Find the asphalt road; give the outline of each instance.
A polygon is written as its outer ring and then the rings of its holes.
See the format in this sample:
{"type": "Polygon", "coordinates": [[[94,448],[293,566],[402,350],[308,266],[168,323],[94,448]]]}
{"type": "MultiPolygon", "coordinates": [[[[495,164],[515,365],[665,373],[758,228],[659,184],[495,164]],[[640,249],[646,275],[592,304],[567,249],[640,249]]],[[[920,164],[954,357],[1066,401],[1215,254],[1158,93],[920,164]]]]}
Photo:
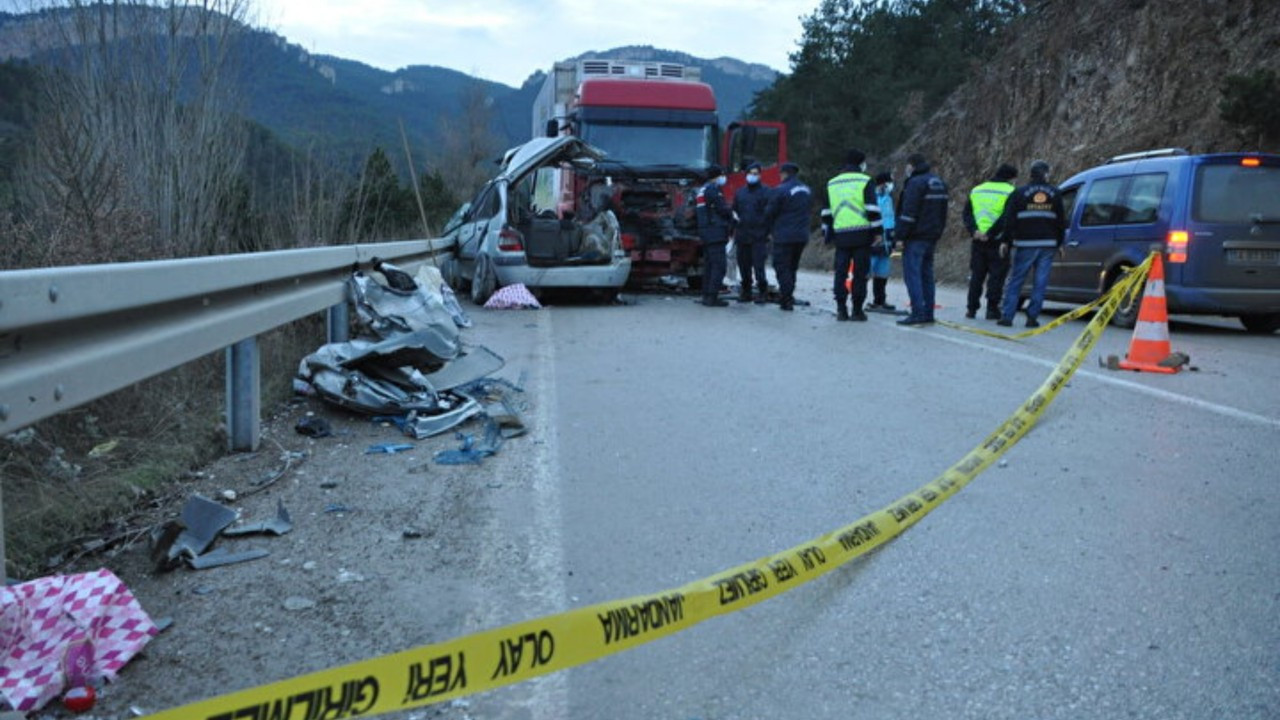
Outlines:
{"type": "MultiPolygon", "coordinates": [[[[625,305],[558,304],[540,311],[471,311],[476,326],[466,336],[507,358],[506,378],[524,376],[530,432],[478,467],[434,466],[430,452],[457,444],[450,437],[431,438],[402,456],[363,456],[364,444],[398,440],[389,430],[334,412],[336,438],[301,441],[288,413],[267,426],[266,436],[308,458],[275,486],[238,504],[249,518],[272,513],[278,499],[294,510],[296,532],[270,542],[271,559],[214,570],[150,576],[126,553],[121,572],[149,612],[175,621],[103,696],[101,718],[128,717],[130,708],[154,709],[585,605],[667,589],[802,543],[881,508],[928,482],[978,444],[1038,387],[1084,326],[1080,322],[1015,343],[943,328],[900,328],[885,314],[864,323],[835,323],[823,276],[804,275],[800,294],[815,304],[790,313],[751,304],[711,310],[680,296],[631,295],[625,305]],[[311,609],[282,609],[286,596],[315,602],[311,609]],[[350,507],[346,514],[320,510],[337,500],[350,507]],[[419,541],[401,537],[410,526],[426,531],[419,541]]],[[[1174,319],[1173,344],[1197,369],[1168,377],[1100,369],[1097,358],[1126,351],[1130,332],[1112,329],[1029,434],[993,467],[913,528],[872,554],[774,599],[641,647],[538,680],[386,718],[730,720],[764,718],[1187,718],[1280,718],[1280,506],[1274,501],[1280,457],[1280,336],[1248,336],[1234,321],[1174,319]]],[[[263,471],[233,457],[204,475],[197,489],[209,495],[263,471]]],[[[944,287],[938,317],[962,321],[962,295],[944,287]]],[[[906,302],[899,284],[889,299],[906,302]]]]}
{"type": "MultiPolygon", "coordinates": [[[[739,718],[1274,718],[1280,714],[1280,509],[1273,500],[1280,458],[1280,336],[1247,336],[1233,320],[1174,320],[1173,348],[1191,355],[1193,370],[1171,377],[1100,369],[1096,358],[1126,352],[1131,332],[1109,328],[1090,360],[1029,435],[995,466],[915,528],[871,556],[773,600],[661,641],[525,686],[473,698],[471,717],[732,719],[739,718]]],[[[1029,340],[1010,342],[941,328],[904,329],[882,314],[865,323],[835,323],[821,276],[803,281],[813,306],[788,315],[769,305],[706,309],[683,298],[638,296],[626,307],[561,307],[522,316],[479,314],[502,337],[520,336],[537,344],[541,436],[531,497],[519,499],[509,518],[533,530],[534,612],[546,612],[669,588],[801,543],[884,506],[932,479],[981,441],[1041,383],[1083,326],[1078,322],[1029,340]]],[[[961,293],[943,290],[938,316],[962,321],[961,293]]]]}

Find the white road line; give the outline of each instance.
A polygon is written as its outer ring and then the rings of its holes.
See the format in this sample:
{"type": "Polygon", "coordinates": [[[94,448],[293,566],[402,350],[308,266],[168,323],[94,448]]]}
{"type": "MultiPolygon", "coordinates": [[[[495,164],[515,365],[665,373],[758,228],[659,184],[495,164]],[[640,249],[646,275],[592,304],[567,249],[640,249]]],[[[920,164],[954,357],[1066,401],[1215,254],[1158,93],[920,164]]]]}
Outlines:
{"type": "MultiPolygon", "coordinates": [[[[552,312],[538,313],[536,352],[540,353],[536,377],[534,427],[542,442],[534,447],[532,486],[534,507],[532,532],[533,538],[530,560],[540,589],[538,593],[543,605],[557,612],[568,607],[566,596],[563,547],[557,421],[555,345],[552,334],[552,312]]],[[[528,709],[533,720],[556,720],[568,715],[568,673],[558,672],[533,679],[528,709]]]]}
{"type": "MultiPolygon", "coordinates": [[[[1204,410],[1228,417],[1273,427],[1280,428],[1280,419],[1269,417],[1233,407],[1203,400],[1152,387],[1114,376],[1095,372],[1082,367],[1075,373],[1076,377],[1083,377],[1138,393],[1204,410]]],[[[918,328],[900,327],[900,331],[918,333],[940,340],[1021,360],[1051,369],[1057,367],[1059,361],[1042,358],[960,336],[945,332],[931,332],[918,328]]]]}

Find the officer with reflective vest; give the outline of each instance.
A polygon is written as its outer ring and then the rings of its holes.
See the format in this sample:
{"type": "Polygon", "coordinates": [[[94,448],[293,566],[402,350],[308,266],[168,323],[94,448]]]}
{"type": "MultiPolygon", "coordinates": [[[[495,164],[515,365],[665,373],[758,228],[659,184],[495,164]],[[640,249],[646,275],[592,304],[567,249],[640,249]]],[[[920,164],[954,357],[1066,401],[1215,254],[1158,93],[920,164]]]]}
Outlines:
{"type": "Polygon", "coordinates": [[[828,181],[822,218],[827,242],[835,246],[834,275],[833,289],[838,321],[865,321],[867,317],[863,309],[867,294],[867,286],[873,245],[882,242],[880,209],[871,178],[866,173],[865,155],[861,150],[851,149],[847,153],[839,173],[828,181]],[[853,271],[852,290],[852,309],[845,305],[850,291],[845,285],[851,262],[853,271]]]}
{"type": "Polygon", "coordinates": [[[962,219],[971,238],[970,271],[966,318],[975,318],[980,307],[984,282],[986,286],[986,319],[999,320],[1003,288],[1008,267],[1007,260],[1001,256],[998,239],[1002,230],[996,223],[1001,217],[1007,198],[1016,189],[1009,181],[1017,177],[1017,169],[1010,164],[1001,164],[991,179],[974,187],[969,196],[962,219]]]}
{"type": "Polygon", "coordinates": [[[1009,197],[1000,221],[1002,237],[1001,252],[1006,253],[1011,245],[1013,250],[1011,268],[1004,293],[1001,317],[997,324],[1009,327],[1016,311],[1021,288],[1027,275],[1033,271],[1033,285],[1026,309],[1026,328],[1039,327],[1038,320],[1054,257],[1061,249],[1066,227],[1064,204],[1060,191],[1049,182],[1050,167],[1046,161],[1037,160],[1030,167],[1030,183],[1016,189],[1009,197]]]}
{"type": "Polygon", "coordinates": [[[713,164],[707,170],[707,182],[697,191],[695,210],[703,256],[702,304],[709,307],[723,307],[730,304],[719,297],[721,287],[727,268],[727,258],[726,251],[733,214],[724,201],[722,189],[727,179],[722,168],[713,164]]]}

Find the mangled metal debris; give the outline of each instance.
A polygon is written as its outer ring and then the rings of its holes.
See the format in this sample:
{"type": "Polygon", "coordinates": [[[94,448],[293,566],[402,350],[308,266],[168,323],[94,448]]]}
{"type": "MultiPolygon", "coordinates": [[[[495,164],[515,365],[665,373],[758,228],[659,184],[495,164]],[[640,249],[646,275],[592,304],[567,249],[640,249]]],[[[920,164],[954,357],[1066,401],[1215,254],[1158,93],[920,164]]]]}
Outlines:
{"type": "Polygon", "coordinates": [[[253,523],[247,523],[234,527],[227,528],[222,531],[222,535],[230,537],[261,533],[270,534],[278,536],[286,534],[293,529],[291,518],[282,501],[278,499],[276,516],[270,520],[253,523]]]}
{"type": "Polygon", "coordinates": [[[450,310],[437,273],[420,272],[417,280],[393,265],[377,261],[375,274],[354,273],[349,282],[350,295],[361,328],[373,337],[325,345],[302,360],[294,383],[299,391],[352,411],[393,418],[404,434],[419,439],[442,433],[483,412],[480,402],[455,388],[482,378],[504,367],[504,359],[484,347],[464,348],[459,338],[460,312],[450,310]]]}
{"type": "Polygon", "coordinates": [[[182,511],[179,520],[168,522],[152,530],[151,557],[156,571],[169,571],[184,562],[194,569],[206,569],[258,559],[269,555],[268,551],[257,549],[235,552],[223,548],[209,549],[219,535],[236,536],[258,533],[282,535],[292,530],[292,521],[282,502],[278,500],[276,517],[267,521],[243,525],[237,528],[230,527],[239,516],[235,511],[200,495],[196,494],[189,498],[182,511]]]}

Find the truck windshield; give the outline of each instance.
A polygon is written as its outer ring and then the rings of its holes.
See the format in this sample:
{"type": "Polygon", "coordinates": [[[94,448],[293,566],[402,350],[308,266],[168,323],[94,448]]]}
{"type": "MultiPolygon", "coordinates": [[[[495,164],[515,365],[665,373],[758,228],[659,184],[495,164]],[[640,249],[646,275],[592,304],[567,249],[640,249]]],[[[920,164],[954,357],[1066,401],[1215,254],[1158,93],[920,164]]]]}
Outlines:
{"type": "Polygon", "coordinates": [[[700,170],[710,166],[715,156],[715,129],[707,125],[683,126],[659,126],[617,123],[584,123],[581,131],[584,140],[607,153],[607,159],[631,166],[675,166],[700,170]]]}

